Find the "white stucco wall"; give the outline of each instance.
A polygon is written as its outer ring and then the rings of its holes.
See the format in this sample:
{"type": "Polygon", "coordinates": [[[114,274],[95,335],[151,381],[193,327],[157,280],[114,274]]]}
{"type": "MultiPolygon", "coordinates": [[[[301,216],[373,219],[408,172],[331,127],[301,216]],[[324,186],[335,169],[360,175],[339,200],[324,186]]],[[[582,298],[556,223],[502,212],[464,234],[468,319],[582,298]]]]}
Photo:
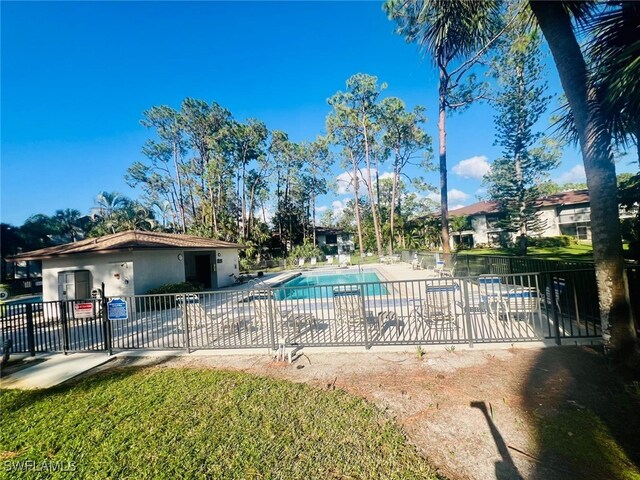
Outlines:
{"type": "Polygon", "coordinates": [[[238,249],[221,249],[216,251],[216,256],[215,263],[218,281],[218,288],[220,288],[234,284],[234,279],[230,276],[232,273],[239,276],[239,270],[238,249]],[[223,262],[218,263],[219,259],[223,262]]]}
{"type": "MultiPolygon", "coordinates": [[[[331,246],[335,245],[337,248],[339,254],[349,252],[354,250],[355,243],[353,234],[349,234],[349,240],[344,240],[342,236],[347,234],[345,233],[341,233],[336,235],[337,236],[335,244],[330,244],[331,246]]],[[[316,242],[318,246],[322,246],[327,245],[326,238],[326,234],[317,234],[316,242]]]]}
{"type": "Polygon", "coordinates": [[[474,245],[481,244],[487,244],[488,242],[486,215],[479,215],[477,216],[473,216],[471,220],[474,233],[474,245]]]}
{"type": "Polygon", "coordinates": [[[556,206],[540,207],[538,213],[540,220],[544,226],[544,230],[539,234],[543,237],[559,236],[561,233],[559,227],[558,219],[556,210],[556,206]]]}
{"type": "MultiPolygon", "coordinates": [[[[177,249],[173,250],[158,250],[110,253],[97,255],[76,255],[64,258],[42,260],[43,288],[43,301],[58,301],[58,273],[63,271],[88,270],[91,274],[91,288],[100,288],[104,281],[106,296],[126,296],[144,294],[149,290],[165,284],[179,283],[185,281],[185,251],[177,249]],[[177,258],[182,253],[182,259],[177,258]]],[[[211,261],[217,271],[218,288],[233,284],[234,280],[229,274],[239,275],[238,249],[222,249],[216,251],[216,256],[211,255],[211,261]],[[219,258],[222,263],[216,263],[219,258]]]]}
{"type": "Polygon", "coordinates": [[[43,288],[43,301],[50,301],[58,300],[58,273],[63,271],[82,270],[88,270],[91,274],[91,288],[100,288],[103,281],[107,295],[133,295],[135,290],[132,252],[122,252],[122,253],[99,255],[77,255],[65,258],[49,259],[42,260],[43,288]],[[115,273],[120,273],[119,278],[116,278],[115,273]]]}
{"type": "Polygon", "coordinates": [[[183,250],[174,250],[140,251],[133,251],[133,259],[135,271],[135,294],[144,294],[149,290],[157,287],[161,285],[184,282],[185,278],[184,255],[183,250]],[[182,260],[177,259],[179,254],[182,254],[182,260]]]}

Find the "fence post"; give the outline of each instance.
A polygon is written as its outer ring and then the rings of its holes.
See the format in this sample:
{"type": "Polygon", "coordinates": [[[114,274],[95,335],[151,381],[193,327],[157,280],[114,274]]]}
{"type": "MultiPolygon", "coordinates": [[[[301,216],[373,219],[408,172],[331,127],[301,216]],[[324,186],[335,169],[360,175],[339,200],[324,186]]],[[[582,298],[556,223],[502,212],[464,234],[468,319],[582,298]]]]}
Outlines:
{"type": "Polygon", "coordinates": [[[365,349],[370,349],[368,337],[368,324],[366,315],[366,311],[364,291],[365,287],[358,289],[360,290],[359,294],[360,294],[361,303],[362,307],[362,316],[364,324],[364,335],[365,349]]]}
{"type": "Polygon", "coordinates": [[[183,308],[182,309],[183,329],[184,333],[183,335],[186,349],[187,353],[191,353],[190,350],[189,333],[188,326],[189,328],[188,317],[187,296],[185,293],[182,297],[183,308]]]}
{"type": "Polygon", "coordinates": [[[474,339],[471,321],[470,314],[470,307],[471,303],[468,296],[468,279],[463,281],[463,294],[464,300],[463,305],[464,313],[465,317],[466,329],[468,333],[469,341],[469,347],[473,347],[474,343],[474,339]]]}
{"type": "Polygon", "coordinates": [[[107,299],[104,293],[104,282],[102,290],[101,288],[100,303],[101,307],[103,332],[104,340],[104,348],[108,353],[108,355],[112,355],[111,323],[108,317],[108,304],[107,299]]]}
{"type": "Polygon", "coordinates": [[[26,307],[27,332],[27,342],[30,354],[30,356],[35,356],[35,339],[34,328],[33,315],[32,304],[27,304],[26,307]]]}
{"type": "Polygon", "coordinates": [[[554,323],[555,331],[555,340],[557,345],[561,345],[560,331],[560,327],[558,319],[558,314],[556,306],[556,295],[553,274],[548,272],[547,277],[549,292],[549,299],[551,303],[552,315],[554,323]]]}
{"type": "Polygon", "coordinates": [[[67,321],[68,321],[67,316],[67,302],[63,300],[59,301],[60,307],[60,319],[62,327],[63,339],[63,351],[65,355],[68,353],[69,347],[69,335],[67,321]]]}
{"type": "MultiPolygon", "coordinates": [[[[267,297],[266,300],[268,306],[267,310],[268,324],[268,328],[271,333],[271,344],[274,351],[278,349],[278,345],[276,343],[276,334],[274,320],[274,313],[273,309],[276,308],[275,301],[275,293],[269,286],[266,292],[267,297]]],[[[252,298],[255,298],[255,295],[261,292],[254,290],[252,298]]]]}

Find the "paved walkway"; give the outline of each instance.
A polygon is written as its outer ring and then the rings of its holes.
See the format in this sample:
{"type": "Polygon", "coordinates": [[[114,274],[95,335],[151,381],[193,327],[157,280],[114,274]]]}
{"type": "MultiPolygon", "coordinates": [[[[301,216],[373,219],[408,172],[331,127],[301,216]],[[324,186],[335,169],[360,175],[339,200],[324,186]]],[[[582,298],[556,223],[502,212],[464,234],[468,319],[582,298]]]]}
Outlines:
{"type": "Polygon", "coordinates": [[[388,281],[415,280],[429,279],[432,278],[439,278],[436,272],[432,269],[426,269],[416,270],[412,268],[411,264],[402,262],[391,264],[385,264],[379,263],[363,266],[366,267],[372,266],[379,271],[388,281]]]}
{"type": "Polygon", "coordinates": [[[57,385],[109,361],[114,358],[103,352],[97,353],[76,353],[65,355],[61,353],[38,355],[37,360],[45,359],[44,361],[36,362],[32,365],[0,378],[0,388],[23,389],[33,389],[48,388],[57,385]]]}

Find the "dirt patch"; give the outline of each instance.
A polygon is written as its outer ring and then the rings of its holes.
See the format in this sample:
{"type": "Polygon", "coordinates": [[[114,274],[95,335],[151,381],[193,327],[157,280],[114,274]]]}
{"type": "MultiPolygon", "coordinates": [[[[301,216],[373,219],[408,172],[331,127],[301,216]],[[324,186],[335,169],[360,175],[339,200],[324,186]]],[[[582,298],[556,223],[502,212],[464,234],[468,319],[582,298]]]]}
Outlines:
{"type": "MultiPolygon", "coordinates": [[[[383,409],[403,427],[410,441],[451,479],[494,479],[523,478],[558,479],[599,477],[571,469],[552,451],[547,451],[541,443],[540,425],[563,408],[589,408],[597,412],[604,411],[602,418],[624,445],[633,445],[635,428],[626,420],[617,419],[614,411],[606,412],[612,389],[619,388],[602,356],[586,348],[562,347],[563,348],[428,353],[420,360],[415,353],[315,353],[301,356],[292,364],[274,362],[268,355],[244,356],[190,356],[159,359],[133,358],[120,359],[115,366],[152,364],[159,368],[185,367],[236,370],[309,384],[321,389],[341,389],[368,399],[383,409]]],[[[631,449],[626,453],[637,461],[638,452],[631,449]]]]}

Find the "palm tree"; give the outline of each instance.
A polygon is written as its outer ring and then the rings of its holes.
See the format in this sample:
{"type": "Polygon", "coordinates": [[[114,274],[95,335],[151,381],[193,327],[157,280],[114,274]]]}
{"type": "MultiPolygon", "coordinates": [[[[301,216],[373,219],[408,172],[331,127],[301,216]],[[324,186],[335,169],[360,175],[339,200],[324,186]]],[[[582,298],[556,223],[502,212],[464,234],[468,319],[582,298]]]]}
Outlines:
{"type": "Polygon", "coordinates": [[[59,233],[64,240],[74,242],[84,237],[84,226],[86,226],[86,221],[78,210],[74,209],[65,209],[63,210],[57,210],[54,215],[58,230],[59,233]]]}
{"type": "Polygon", "coordinates": [[[97,215],[103,218],[109,217],[116,210],[124,206],[128,201],[128,199],[117,192],[108,192],[104,191],[96,195],[94,207],[94,215],[97,215]]]}
{"type": "Polygon", "coordinates": [[[592,62],[592,81],[598,90],[600,99],[613,136],[617,143],[626,145],[628,136],[632,136],[640,157],[640,85],[637,80],[640,76],[640,24],[640,2],[620,1],[618,2],[608,2],[604,10],[588,9],[589,21],[584,28],[591,38],[587,46],[587,56],[592,62]]]}
{"type": "Polygon", "coordinates": [[[459,248],[463,246],[462,237],[462,232],[469,229],[470,224],[470,220],[468,216],[461,215],[463,216],[456,216],[452,217],[450,223],[450,227],[453,232],[459,236],[459,248]]]}
{"type": "Polygon", "coordinates": [[[625,279],[618,208],[616,175],[611,146],[611,136],[596,90],[590,82],[586,61],[576,38],[571,19],[571,10],[584,19],[585,5],[578,2],[551,2],[530,0],[529,4],[544,36],[548,43],[573,117],[582,153],[590,195],[591,211],[591,223],[602,327],[604,340],[612,348],[618,360],[637,365],[640,356],[625,279]]]}
{"type": "MultiPolygon", "coordinates": [[[[640,77],[640,44],[637,40],[640,36],[640,2],[608,2],[603,10],[592,12],[592,5],[586,4],[580,16],[584,24],[582,29],[589,40],[586,44],[586,58],[590,84],[596,91],[608,130],[611,134],[616,145],[625,148],[635,143],[640,162],[640,88],[636,79],[640,77]],[[588,24],[584,18],[588,17],[588,24]]],[[[561,105],[557,123],[560,137],[575,144],[579,142],[573,118],[568,104],[561,105]]]]}
{"type": "Polygon", "coordinates": [[[408,42],[417,42],[424,51],[429,54],[435,63],[439,73],[438,97],[439,113],[438,117],[441,212],[442,223],[441,230],[443,252],[450,253],[448,211],[446,124],[446,111],[467,105],[472,99],[470,94],[461,99],[454,100],[452,94],[470,68],[475,65],[480,57],[499,35],[499,2],[492,0],[419,0],[415,1],[397,0],[387,0],[384,6],[386,12],[398,25],[397,32],[405,37],[408,42]],[[455,69],[451,68],[452,61],[466,59],[455,69]]]}

